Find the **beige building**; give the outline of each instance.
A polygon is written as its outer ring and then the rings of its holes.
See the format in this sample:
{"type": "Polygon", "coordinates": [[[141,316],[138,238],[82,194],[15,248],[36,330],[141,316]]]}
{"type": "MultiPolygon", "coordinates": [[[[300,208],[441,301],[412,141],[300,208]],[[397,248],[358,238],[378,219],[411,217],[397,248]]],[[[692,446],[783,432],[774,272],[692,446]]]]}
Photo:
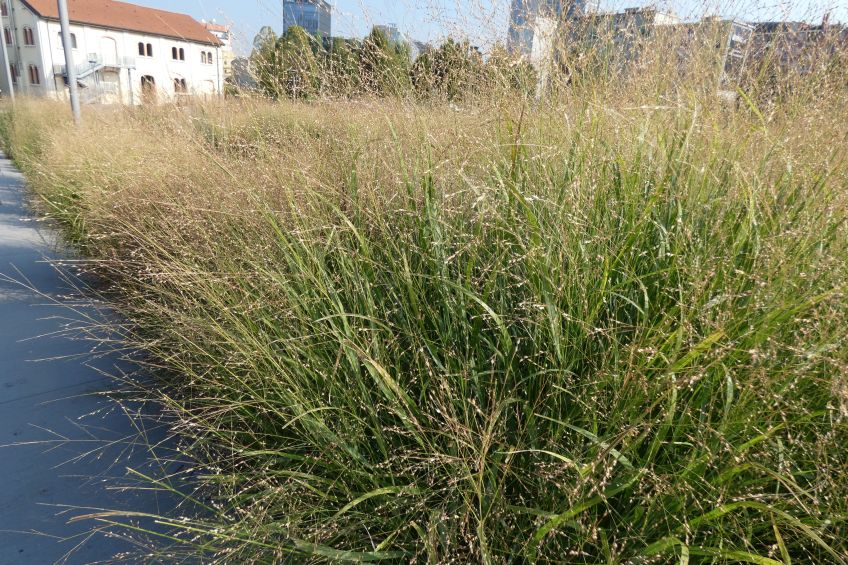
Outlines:
{"type": "Polygon", "coordinates": [[[223,64],[224,78],[230,80],[233,76],[233,69],[232,67],[235,56],[231,27],[218,24],[214,22],[204,22],[204,26],[207,31],[218,39],[221,43],[220,51],[223,64]]]}

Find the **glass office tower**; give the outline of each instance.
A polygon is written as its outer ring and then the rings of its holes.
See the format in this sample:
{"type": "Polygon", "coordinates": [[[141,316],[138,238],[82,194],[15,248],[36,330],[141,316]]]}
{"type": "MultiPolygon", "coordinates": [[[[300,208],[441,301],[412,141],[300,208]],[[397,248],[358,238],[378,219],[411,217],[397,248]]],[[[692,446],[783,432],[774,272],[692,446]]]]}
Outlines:
{"type": "Polygon", "coordinates": [[[309,34],[322,39],[331,37],[331,5],[325,0],[283,0],[283,34],[292,26],[299,26],[305,29],[309,34]]]}

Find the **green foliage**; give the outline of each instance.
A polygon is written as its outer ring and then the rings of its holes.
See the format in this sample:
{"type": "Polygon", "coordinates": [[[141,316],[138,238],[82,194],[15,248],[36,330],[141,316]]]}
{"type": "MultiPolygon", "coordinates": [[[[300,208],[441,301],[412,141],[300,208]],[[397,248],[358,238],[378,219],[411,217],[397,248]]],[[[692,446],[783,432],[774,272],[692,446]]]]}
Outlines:
{"type": "Polygon", "coordinates": [[[361,46],[360,42],[338,38],[333,38],[328,52],[325,56],[324,69],[323,92],[331,96],[344,97],[350,97],[361,91],[361,80],[359,68],[359,53],[361,46]]]}
{"type": "Polygon", "coordinates": [[[260,88],[270,97],[276,99],[283,95],[284,91],[281,84],[280,77],[284,71],[277,47],[277,37],[272,28],[265,26],[260,31],[255,38],[253,43],[254,47],[250,57],[250,66],[260,88]]]}
{"type": "MultiPolygon", "coordinates": [[[[460,43],[448,38],[439,48],[428,50],[411,64],[408,45],[390,41],[380,29],[375,27],[362,42],[334,37],[326,46],[308,35],[300,28],[293,28],[283,37],[275,39],[270,29],[263,29],[254,41],[255,46],[251,61],[261,89],[271,98],[309,98],[317,94],[333,97],[351,97],[359,95],[371,95],[383,97],[406,97],[414,92],[419,98],[460,99],[485,84],[486,69],[481,54],[466,41],[460,43]]],[[[520,73],[532,68],[524,64],[520,73]]],[[[532,72],[525,77],[530,81],[534,76],[532,72]]],[[[511,71],[516,76],[511,80],[517,84],[518,75],[511,71]]]]}
{"type": "Polygon", "coordinates": [[[277,99],[284,97],[292,99],[308,98],[315,95],[319,88],[318,64],[313,50],[315,41],[303,28],[292,25],[283,36],[276,38],[271,28],[263,28],[254,41],[254,50],[251,56],[251,65],[259,86],[270,98],[277,99]]]}
{"type": "Polygon", "coordinates": [[[292,26],[287,31],[285,35],[278,40],[277,47],[284,75],[283,83],[287,96],[292,99],[301,99],[313,97],[318,90],[319,86],[318,64],[314,52],[316,40],[312,37],[302,28],[298,26],[292,26]]]}
{"type": "Polygon", "coordinates": [[[521,94],[525,96],[531,96],[535,94],[538,82],[538,76],[536,70],[530,63],[517,59],[508,53],[504,45],[496,44],[492,50],[486,62],[484,78],[487,91],[496,92],[512,92],[521,94]]]}
{"type": "MultiPolygon", "coordinates": [[[[643,563],[845,563],[848,552],[848,175],[845,140],[848,93],[839,87],[782,107],[759,108],[753,99],[729,108],[694,85],[680,85],[683,103],[658,106],[664,91],[634,90],[626,97],[583,90],[556,104],[528,106],[522,80],[510,78],[513,96],[465,111],[452,104],[395,105],[391,99],[367,104],[282,103],[116,113],[77,128],[54,123],[21,104],[3,128],[49,213],[66,223],[81,219],[81,236],[129,322],[121,327],[129,347],[146,352],[155,368],[168,370],[170,388],[143,390],[172,413],[209,505],[200,514],[159,519],[174,529],[158,560],[218,562],[643,563]]],[[[113,529],[134,528],[133,515],[102,514],[113,529]]],[[[523,73],[503,56],[497,80],[523,73]]],[[[377,37],[369,48],[390,54],[377,37]]]]}
{"type": "Polygon", "coordinates": [[[468,41],[457,42],[449,37],[438,49],[426,51],[417,58],[411,69],[412,82],[417,95],[422,98],[437,97],[449,100],[456,100],[472,92],[474,88],[482,86],[483,60],[479,51],[473,49],[468,41]]]}
{"type": "Polygon", "coordinates": [[[360,81],[366,93],[381,96],[399,96],[410,92],[409,63],[409,55],[406,46],[390,41],[382,31],[375,27],[363,41],[360,53],[360,81]]]}

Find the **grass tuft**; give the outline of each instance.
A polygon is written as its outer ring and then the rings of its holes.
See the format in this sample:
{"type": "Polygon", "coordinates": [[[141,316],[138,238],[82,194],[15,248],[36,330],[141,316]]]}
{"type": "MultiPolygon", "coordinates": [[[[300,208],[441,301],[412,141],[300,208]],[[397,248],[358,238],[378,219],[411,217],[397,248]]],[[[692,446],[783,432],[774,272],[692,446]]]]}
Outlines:
{"type": "Polygon", "coordinates": [[[211,562],[346,561],[649,563],[844,563],[848,554],[848,343],[845,124],[846,91],[837,89],[799,110],[793,102],[758,107],[751,97],[735,108],[696,91],[671,103],[648,91],[603,99],[576,92],[540,103],[502,97],[496,103],[442,106],[397,100],[271,104],[255,101],[126,110],[87,109],[84,125],[76,130],[51,103],[23,101],[2,120],[7,145],[26,173],[47,214],[59,219],[112,289],[131,326],[123,337],[172,377],[157,399],[178,416],[178,428],[214,503],[200,516],[174,521],[168,556],[185,552],[211,562]]]}

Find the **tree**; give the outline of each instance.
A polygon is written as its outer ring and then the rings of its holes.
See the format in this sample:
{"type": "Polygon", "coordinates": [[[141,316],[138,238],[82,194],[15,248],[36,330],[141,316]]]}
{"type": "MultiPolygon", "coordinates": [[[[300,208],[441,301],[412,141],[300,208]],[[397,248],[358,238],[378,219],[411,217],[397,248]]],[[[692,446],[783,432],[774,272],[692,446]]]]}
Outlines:
{"type": "Polygon", "coordinates": [[[333,38],[328,51],[325,55],[322,64],[322,92],[334,96],[350,97],[356,94],[360,89],[359,53],[362,47],[357,41],[340,38],[333,38]]]}
{"type": "Polygon", "coordinates": [[[278,98],[284,93],[279,80],[282,73],[281,64],[277,50],[278,37],[270,26],[263,26],[255,37],[253,43],[253,49],[249,61],[249,67],[260,89],[264,91],[266,95],[272,98],[278,98]]]}
{"type": "Polygon", "coordinates": [[[254,40],[254,47],[250,60],[252,70],[258,85],[270,98],[277,99],[285,97],[299,99],[312,97],[319,91],[319,66],[314,51],[317,40],[308,34],[302,27],[291,26],[282,37],[277,37],[271,28],[266,26],[262,28],[254,40]]]}
{"type": "Polygon", "coordinates": [[[277,51],[283,73],[282,82],[285,93],[291,98],[296,99],[310,98],[319,91],[319,74],[318,63],[313,50],[316,39],[308,34],[304,28],[297,26],[292,26],[287,31],[277,42],[277,51]]]}
{"type": "Polygon", "coordinates": [[[410,73],[412,85],[416,95],[420,98],[426,98],[434,95],[438,88],[438,81],[436,69],[436,60],[438,56],[435,50],[428,48],[417,57],[412,65],[410,73]]]}
{"type": "Polygon", "coordinates": [[[370,93],[380,96],[398,96],[409,92],[411,84],[409,74],[409,51],[406,45],[399,43],[391,42],[381,30],[375,27],[363,41],[360,53],[360,81],[364,88],[370,93]]]}
{"type": "Polygon", "coordinates": [[[416,59],[412,69],[412,79],[416,92],[420,96],[437,96],[452,100],[456,100],[466,96],[476,87],[480,86],[483,69],[482,57],[477,49],[473,48],[467,40],[459,42],[449,37],[438,49],[427,51],[416,59]]]}
{"type": "Polygon", "coordinates": [[[269,26],[263,26],[256,35],[253,41],[253,48],[254,52],[262,52],[272,48],[276,44],[277,36],[273,29],[269,26]]]}
{"type": "Polygon", "coordinates": [[[516,92],[526,96],[535,94],[538,82],[538,75],[532,64],[510,54],[507,49],[500,44],[496,44],[490,53],[485,65],[484,76],[489,89],[496,91],[516,92]]]}

